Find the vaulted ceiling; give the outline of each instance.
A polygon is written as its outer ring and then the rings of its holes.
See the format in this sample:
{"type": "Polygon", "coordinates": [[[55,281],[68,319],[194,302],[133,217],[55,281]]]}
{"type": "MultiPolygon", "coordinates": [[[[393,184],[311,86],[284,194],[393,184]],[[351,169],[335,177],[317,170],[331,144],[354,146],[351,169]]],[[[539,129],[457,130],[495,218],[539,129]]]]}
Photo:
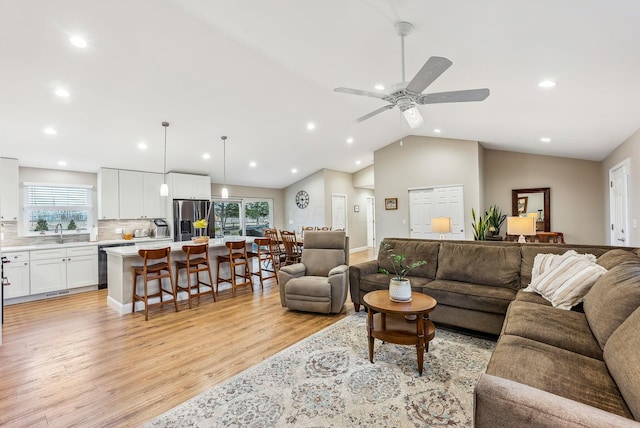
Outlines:
{"type": "Polygon", "coordinates": [[[633,0],[540,0],[533,2],[506,0],[328,0],[317,2],[294,0],[111,0],[107,1],[65,0],[0,1],[0,157],[18,157],[21,166],[97,171],[100,166],[162,172],[164,132],[161,122],[167,120],[167,170],[209,174],[214,182],[222,182],[222,135],[227,135],[227,183],[282,188],[323,167],[351,173],[372,163],[374,151],[409,134],[478,141],[489,148],[599,160],[640,127],[637,103],[640,97],[640,2],[633,0]],[[401,80],[400,38],[395,33],[394,22],[411,21],[415,30],[405,39],[407,81],[432,56],[444,56],[454,63],[425,93],[488,87],[492,93],[484,102],[419,106],[425,121],[419,129],[410,129],[395,108],[359,124],[349,122],[384,105],[382,100],[332,92],[335,87],[343,86],[372,91],[377,83],[388,88],[401,80]],[[71,35],[83,36],[89,45],[82,50],[68,42],[71,35]],[[545,89],[537,86],[541,80],[554,80],[558,85],[545,89]],[[68,97],[56,96],[56,89],[66,89],[68,97]],[[55,136],[42,133],[48,127],[55,129],[55,136]]]}

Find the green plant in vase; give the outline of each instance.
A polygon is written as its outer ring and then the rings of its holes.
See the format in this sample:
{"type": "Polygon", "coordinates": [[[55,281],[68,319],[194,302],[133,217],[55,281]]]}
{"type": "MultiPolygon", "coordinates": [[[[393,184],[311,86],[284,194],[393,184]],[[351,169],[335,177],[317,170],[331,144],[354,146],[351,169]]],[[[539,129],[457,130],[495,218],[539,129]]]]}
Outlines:
{"type": "Polygon", "coordinates": [[[69,223],[67,227],[68,230],[76,230],[77,228],[77,226],[74,220],[72,219],[69,223]]]}
{"type": "Polygon", "coordinates": [[[494,236],[499,235],[501,227],[506,219],[507,215],[503,214],[500,208],[493,204],[485,214],[485,220],[487,225],[487,229],[490,234],[494,236]]]}
{"type": "Polygon", "coordinates": [[[474,209],[472,207],[472,226],[474,234],[474,240],[485,240],[486,233],[488,228],[488,226],[486,218],[482,216],[477,217],[474,209]]]}
{"type": "Polygon", "coordinates": [[[35,231],[39,231],[43,233],[49,230],[48,223],[46,219],[39,219],[34,230],[35,231]]]}
{"type": "Polygon", "coordinates": [[[388,242],[384,241],[381,244],[381,251],[387,254],[387,257],[391,263],[393,270],[393,274],[384,268],[380,268],[378,272],[391,276],[389,290],[390,300],[401,302],[411,301],[411,290],[410,281],[405,277],[410,270],[426,264],[426,260],[419,260],[406,264],[406,254],[395,254],[388,242]]]}

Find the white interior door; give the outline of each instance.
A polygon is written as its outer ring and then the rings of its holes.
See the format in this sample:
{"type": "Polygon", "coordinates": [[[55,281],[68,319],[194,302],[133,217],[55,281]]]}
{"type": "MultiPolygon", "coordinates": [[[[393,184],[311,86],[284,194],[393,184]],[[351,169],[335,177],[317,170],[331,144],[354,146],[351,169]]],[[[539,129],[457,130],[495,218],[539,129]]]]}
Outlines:
{"type": "Polygon", "coordinates": [[[452,226],[451,233],[446,234],[446,239],[457,240],[461,240],[465,239],[464,221],[464,209],[463,186],[445,186],[436,188],[409,190],[410,212],[410,235],[412,238],[433,239],[439,239],[439,233],[432,232],[431,225],[431,218],[436,217],[450,217],[452,226]]]}
{"type": "Polygon", "coordinates": [[[346,195],[340,194],[332,194],[332,230],[343,229],[346,233],[347,229],[346,212],[347,199],[346,195]]]}
{"type": "Polygon", "coordinates": [[[366,197],[367,234],[367,246],[375,248],[376,247],[375,240],[375,197],[366,197]]]}
{"type": "Polygon", "coordinates": [[[629,174],[629,161],[628,159],[610,169],[609,173],[610,179],[610,217],[611,223],[610,227],[611,233],[611,245],[626,246],[630,246],[629,215],[628,209],[629,205],[629,194],[628,190],[629,174]]]}

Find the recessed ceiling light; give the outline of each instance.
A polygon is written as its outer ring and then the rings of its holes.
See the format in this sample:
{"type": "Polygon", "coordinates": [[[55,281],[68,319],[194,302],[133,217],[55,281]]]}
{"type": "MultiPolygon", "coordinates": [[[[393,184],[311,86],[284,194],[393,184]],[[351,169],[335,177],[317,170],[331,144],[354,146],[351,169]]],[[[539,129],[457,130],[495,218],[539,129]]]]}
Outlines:
{"type": "Polygon", "coordinates": [[[380,90],[381,91],[385,89],[384,85],[380,84],[377,84],[373,87],[377,90],[380,90]]]}
{"type": "Polygon", "coordinates": [[[258,164],[254,161],[251,161],[249,164],[250,167],[256,167],[257,165],[258,164]]]}
{"type": "Polygon", "coordinates": [[[73,36],[68,40],[75,46],[81,48],[85,48],[87,47],[87,43],[82,37],[78,36],[73,36]]]}
{"type": "Polygon", "coordinates": [[[360,159],[359,161],[358,159],[355,163],[356,165],[360,165],[361,163],[360,159]]]}
{"type": "Polygon", "coordinates": [[[55,90],[55,94],[60,97],[65,98],[69,97],[70,96],[69,92],[65,89],[63,88],[59,88],[55,90]]]}
{"type": "Polygon", "coordinates": [[[435,133],[439,133],[437,134],[441,133],[441,130],[439,129],[434,129],[433,132],[435,133]]]}
{"type": "Polygon", "coordinates": [[[311,131],[315,129],[316,127],[316,126],[313,122],[309,122],[307,125],[307,130],[311,131]]]}
{"type": "Polygon", "coordinates": [[[141,143],[138,143],[137,147],[141,150],[146,150],[147,148],[147,144],[143,142],[139,142],[141,143]]]}
{"type": "Polygon", "coordinates": [[[56,135],[57,133],[58,132],[54,129],[49,127],[43,130],[44,133],[48,135],[56,135]]]}
{"type": "Polygon", "coordinates": [[[202,158],[206,160],[206,159],[210,159],[210,154],[206,153],[205,152],[202,156],[202,158]]]}
{"type": "Polygon", "coordinates": [[[548,143],[551,142],[551,139],[547,137],[543,137],[539,140],[544,143],[548,143]]]}
{"type": "Polygon", "coordinates": [[[349,144],[353,143],[354,141],[355,140],[351,137],[347,138],[346,142],[349,144]]]}
{"type": "Polygon", "coordinates": [[[63,161],[59,161],[58,164],[60,166],[66,166],[67,164],[67,162],[63,161]]]}
{"type": "Polygon", "coordinates": [[[538,85],[539,87],[544,88],[549,88],[553,87],[557,85],[557,83],[556,81],[548,80],[544,80],[538,83],[538,85]]]}
{"type": "Polygon", "coordinates": [[[291,172],[295,174],[296,173],[299,171],[295,168],[294,168],[290,170],[292,171],[291,172]]]}

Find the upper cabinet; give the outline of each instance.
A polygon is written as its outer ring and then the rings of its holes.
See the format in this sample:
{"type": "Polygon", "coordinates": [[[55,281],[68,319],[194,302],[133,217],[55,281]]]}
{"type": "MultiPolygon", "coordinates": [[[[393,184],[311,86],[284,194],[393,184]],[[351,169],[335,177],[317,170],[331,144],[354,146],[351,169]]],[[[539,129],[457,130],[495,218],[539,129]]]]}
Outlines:
{"type": "Polygon", "coordinates": [[[119,219],[119,171],[116,169],[101,168],[98,172],[97,178],[98,194],[98,219],[119,219]]]}
{"type": "Polygon", "coordinates": [[[150,218],[164,218],[164,201],[160,194],[160,187],[163,182],[163,175],[158,173],[152,173],[137,171],[108,169],[103,167],[98,173],[99,219],[127,219],[150,218]]]}
{"type": "Polygon", "coordinates": [[[172,199],[193,199],[210,200],[211,196],[211,181],[209,176],[204,176],[174,173],[169,173],[167,176],[167,183],[169,186],[172,199]]]}
{"type": "Polygon", "coordinates": [[[18,159],[0,158],[0,220],[9,221],[17,221],[19,209],[19,190],[18,159]]]}

